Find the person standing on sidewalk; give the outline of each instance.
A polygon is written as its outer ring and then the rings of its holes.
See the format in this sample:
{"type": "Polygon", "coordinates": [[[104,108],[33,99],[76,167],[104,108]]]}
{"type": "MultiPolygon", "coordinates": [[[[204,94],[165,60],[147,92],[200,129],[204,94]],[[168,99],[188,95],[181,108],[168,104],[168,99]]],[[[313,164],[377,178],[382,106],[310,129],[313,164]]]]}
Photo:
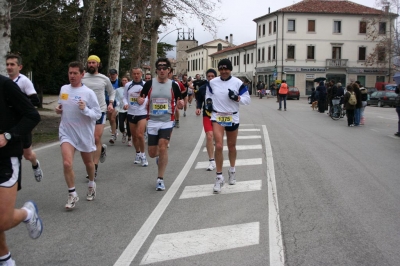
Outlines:
{"type": "Polygon", "coordinates": [[[400,137],[400,84],[396,86],[395,93],[397,93],[396,102],[396,111],[398,115],[398,130],[394,135],[398,137],[400,137]]]}
{"type": "Polygon", "coordinates": [[[218,64],[218,69],[220,73],[220,77],[210,80],[209,87],[206,92],[206,110],[211,113],[211,119],[213,127],[213,133],[215,141],[216,182],[213,189],[214,193],[219,193],[224,183],[224,178],[222,174],[223,162],[223,139],[226,131],[228,151],[230,166],[228,173],[230,185],[236,185],[236,171],[235,167],[237,154],[236,147],[236,143],[238,134],[239,122],[239,104],[245,105],[249,105],[251,100],[247,88],[240,79],[231,76],[232,64],[229,59],[222,59],[218,64]]]}
{"type": "Polygon", "coordinates": [[[85,165],[89,180],[88,185],[87,200],[92,201],[96,197],[95,168],[92,153],[96,150],[94,134],[96,122],[102,115],[95,93],[87,87],[83,85],[81,81],[84,75],[84,66],[79,62],[71,62],[69,65],[68,75],[70,83],[61,87],[58,105],[55,109],[56,113],[61,115],[61,120],[59,128],[59,135],[61,150],[63,161],[64,175],[68,188],[68,199],[65,208],[69,210],[73,209],[79,200],[78,194],[75,189],[75,177],[73,169],[73,164],[74,154],[77,149],[81,153],[81,157],[85,165]]]}
{"type": "Polygon", "coordinates": [[[42,234],[43,226],[42,221],[38,214],[38,209],[36,205],[33,201],[26,202],[21,209],[15,209],[17,191],[21,189],[21,158],[23,154],[23,150],[22,146],[23,136],[30,133],[40,120],[40,115],[32,104],[19,88],[15,82],[7,77],[0,75],[0,172],[0,265],[16,265],[7,246],[5,231],[15,227],[22,222],[26,224],[30,237],[36,239],[42,234]]]}
{"type": "Polygon", "coordinates": [[[286,83],[286,80],[282,80],[281,87],[280,85],[279,92],[279,109],[277,110],[281,111],[282,109],[282,99],[284,102],[284,111],[286,111],[286,102],[288,90],[288,87],[286,83]]]}
{"type": "MultiPolygon", "coordinates": [[[[22,63],[22,59],[19,55],[13,54],[8,54],[6,57],[6,67],[9,78],[13,80],[19,87],[23,93],[27,95],[31,102],[34,106],[38,106],[40,102],[36,91],[32,83],[29,78],[22,74],[20,72],[23,66],[22,63]]],[[[25,159],[31,162],[34,175],[36,181],[39,182],[43,179],[43,172],[37,159],[36,153],[32,149],[32,132],[23,136],[22,142],[24,151],[23,155],[25,159]]]]}
{"type": "Polygon", "coordinates": [[[143,167],[148,166],[148,162],[145,153],[145,142],[144,133],[146,126],[147,111],[146,106],[147,102],[145,98],[145,103],[141,105],[138,103],[138,99],[145,83],[142,79],[142,70],[139,68],[132,68],[131,73],[132,81],[125,85],[123,101],[125,110],[128,110],[128,114],[127,118],[129,123],[130,130],[132,135],[133,145],[136,151],[136,156],[133,164],[137,164],[141,163],[143,167]]]}
{"type": "Polygon", "coordinates": [[[156,190],[161,191],[165,190],[164,177],[165,170],[168,162],[168,146],[174,123],[175,107],[182,110],[184,103],[179,86],[168,77],[171,67],[170,61],[166,58],[159,58],[155,64],[157,76],[150,81],[146,82],[141,92],[141,96],[137,99],[139,105],[143,105],[147,106],[147,111],[148,123],[147,127],[148,135],[148,153],[151,158],[156,158],[158,166],[158,176],[156,184],[156,190]],[[148,102],[147,105],[146,103],[146,97],[148,102]]]}
{"type": "Polygon", "coordinates": [[[88,57],[86,69],[87,67],[87,71],[82,79],[82,83],[89,88],[95,92],[99,104],[102,112],[101,118],[97,120],[94,133],[96,147],[96,151],[93,152],[93,160],[95,164],[95,179],[97,176],[97,172],[99,160],[102,164],[106,159],[106,155],[107,145],[101,143],[101,140],[104,129],[104,126],[106,122],[106,112],[112,113],[114,109],[113,105],[115,97],[115,91],[108,77],[98,72],[101,66],[101,62],[99,57],[95,55],[92,55],[88,57]],[[107,106],[105,99],[105,91],[107,91],[109,96],[109,103],[107,106]]]}
{"type": "Polygon", "coordinates": [[[196,97],[196,114],[197,116],[201,114],[201,110],[203,107],[203,126],[206,136],[206,147],[209,158],[209,166],[205,169],[208,171],[213,171],[216,167],[216,165],[214,157],[213,128],[211,120],[211,112],[206,110],[206,92],[209,87],[209,82],[217,76],[217,72],[213,69],[209,69],[206,73],[207,82],[200,87],[195,95],[196,97]]]}

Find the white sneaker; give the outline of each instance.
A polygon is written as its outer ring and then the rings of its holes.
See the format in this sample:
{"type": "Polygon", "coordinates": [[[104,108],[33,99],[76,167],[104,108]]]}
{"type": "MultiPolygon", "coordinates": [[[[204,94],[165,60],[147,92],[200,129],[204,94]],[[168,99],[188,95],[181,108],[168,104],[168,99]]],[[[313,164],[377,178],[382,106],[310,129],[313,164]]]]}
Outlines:
{"type": "Polygon", "coordinates": [[[235,185],[236,184],[235,173],[235,172],[228,171],[229,180],[229,184],[231,185],[235,185]]]}
{"type": "Polygon", "coordinates": [[[75,207],[76,203],[77,202],[79,201],[79,197],[77,196],[74,197],[73,194],[69,193],[67,203],[65,206],[66,209],[69,210],[73,209],[75,207]]]}
{"type": "Polygon", "coordinates": [[[135,156],[134,164],[139,164],[141,161],[141,157],[138,152],[137,154],[136,152],[136,158],[135,156]]]}
{"type": "Polygon", "coordinates": [[[222,186],[223,188],[224,183],[224,179],[222,176],[221,178],[217,177],[216,180],[215,184],[213,189],[214,193],[220,193],[221,191],[222,186]]]}
{"type": "Polygon", "coordinates": [[[95,199],[96,195],[96,184],[95,182],[93,187],[88,187],[87,198],[88,201],[91,201],[95,199]]]}
{"type": "Polygon", "coordinates": [[[211,161],[210,160],[209,165],[206,169],[208,171],[212,171],[216,168],[215,161],[211,161]]]}
{"type": "Polygon", "coordinates": [[[99,159],[101,163],[104,163],[106,159],[106,154],[107,146],[106,144],[102,144],[102,150],[101,154],[100,159],[99,159]]]}
{"type": "Polygon", "coordinates": [[[142,166],[143,167],[144,167],[148,166],[148,162],[146,156],[145,155],[140,158],[142,166]]]}
{"type": "Polygon", "coordinates": [[[122,138],[122,143],[126,143],[127,136],[125,132],[124,131],[122,138]]]}
{"type": "Polygon", "coordinates": [[[31,219],[25,222],[27,228],[29,233],[29,236],[33,239],[37,239],[42,234],[43,226],[42,221],[38,214],[38,209],[36,205],[33,201],[28,201],[22,206],[25,208],[30,210],[33,214],[31,219]]]}
{"type": "Polygon", "coordinates": [[[163,179],[157,179],[156,190],[157,191],[164,191],[165,189],[165,187],[163,179]]]}
{"type": "Polygon", "coordinates": [[[37,169],[33,169],[34,175],[35,178],[37,182],[40,182],[42,180],[43,176],[43,172],[40,166],[40,164],[38,160],[37,161],[37,165],[38,163],[37,167],[38,165],[37,169]]]}
{"type": "Polygon", "coordinates": [[[132,140],[128,140],[128,146],[131,147],[132,147],[133,143],[132,145],[132,140]]]}
{"type": "Polygon", "coordinates": [[[109,141],[110,144],[114,144],[117,139],[116,135],[111,135],[111,137],[109,141]]]}
{"type": "Polygon", "coordinates": [[[16,265],[15,261],[11,258],[6,261],[4,261],[0,262],[0,266],[16,266],[16,265]]]}

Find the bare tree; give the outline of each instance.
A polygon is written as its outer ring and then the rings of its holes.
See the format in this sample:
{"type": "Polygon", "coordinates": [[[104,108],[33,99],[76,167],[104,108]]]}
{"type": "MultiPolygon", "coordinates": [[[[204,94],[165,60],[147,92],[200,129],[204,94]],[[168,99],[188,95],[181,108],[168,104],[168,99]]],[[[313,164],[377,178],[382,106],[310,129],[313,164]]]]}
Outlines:
{"type": "Polygon", "coordinates": [[[121,38],[122,34],[121,27],[122,12],[122,8],[123,0],[115,0],[111,1],[111,5],[110,26],[110,41],[109,64],[109,68],[119,69],[120,54],[121,46],[121,38]]]}
{"type": "Polygon", "coordinates": [[[162,23],[162,16],[163,0],[151,0],[151,25],[150,29],[151,39],[151,50],[150,65],[150,69],[152,74],[155,75],[155,63],[157,59],[157,50],[158,34],[158,30],[160,26],[162,23]]]}
{"type": "Polygon", "coordinates": [[[5,75],[7,74],[5,64],[3,59],[9,51],[10,50],[11,30],[11,15],[10,17],[11,9],[11,4],[9,1],[5,0],[0,0],[0,32],[1,36],[0,41],[0,74],[5,75]]]}
{"type": "Polygon", "coordinates": [[[83,0],[83,13],[81,14],[80,21],[79,30],[78,43],[77,56],[77,60],[83,63],[85,63],[87,59],[88,55],[89,47],[90,35],[92,27],[94,15],[95,13],[95,9],[97,1],[93,0],[83,0]]]}

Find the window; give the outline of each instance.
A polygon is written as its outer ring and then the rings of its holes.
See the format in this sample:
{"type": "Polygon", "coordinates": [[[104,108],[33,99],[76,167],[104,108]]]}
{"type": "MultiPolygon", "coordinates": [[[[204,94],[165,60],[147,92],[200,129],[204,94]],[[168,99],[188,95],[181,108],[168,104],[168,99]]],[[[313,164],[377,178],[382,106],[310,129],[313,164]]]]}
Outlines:
{"type": "Polygon", "coordinates": [[[259,48],[258,50],[258,62],[262,61],[261,60],[261,53],[259,48]]]}
{"type": "Polygon", "coordinates": [[[262,51],[262,61],[266,60],[265,59],[265,49],[263,46],[262,51]]]}
{"type": "Polygon", "coordinates": [[[273,33],[272,32],[272,22],[269,22],[269,34],[273,33]]]}
{"type": "Polygon", "coordinates": [[[295,46],[291,45],[290,44],[287,48],[287,59],[294,59],[295,57],[295,46]]]}
{"type": "Polygon", "coordinates": [[[357,76],[357,80],[360,81],[361,84],[363,85],[367,84],[365,83],[366,81],[366,76],[357,76]]]}
{"type": "Polygon", "coordinates": [[[332,59],[341,59],[341,47],[332,47],[332,59]]]}
{"type": "Polygon", "coordinates": [[[361,34],[365,34],[366,32],[367,24],[368,23],[364,21],[360,21],[359,26],[359,33],[361,34]]]}
{"type": "Polygon", "coordinates": [[[336,33],[341,33],[341,21],[334,21],[334,28],[333,32],[336,33]]]}
{"type": "Polygon", "coordinates": [[[294,86],[295,86],[295,75],[293,74],[286,74],[286,81],[287,85],[291,87],[294,86]]]}
{"type": "Polygon", "coordinates": [[[263,24],[263,30],[262,33],[263,31],[263,36],[265,36],[265,24],[263,24]]]}
{"type": "Polygon", "coordinates": [[[243,59],[245,65],[246,63],[246,54],[244,54],[243,57],[244,61],[243,59]]]}
{"type": "Polygon", "coordinates": [[[236,66],[236,55],[234,58],[234,66],[236,66]]]}
{"type": "Polygon", "coordinates": [[[259,25],[258,28],[258,34],[260,38],[261,36],[261,25],[259,25]]]}
{"type": "Polygon", "coordinates": [[[295,31],[295,20],[288,20],[288,31],[295,31]]]}
{"type": "Polygon", "coordinates": [[[247,56],[247,64],[251,63],[250,62],[249,59],[250,55],[248,53],[247,56]]]}
{"type": "Polygon", "coordinates": [[[385,82],[385,77],[383,76],[376,76],[376,82],[385,82]]]}
{"type": "Polygon", "coordinates": [[[386,34],[386,22],[379,22],[379,34],[386,34]]]}
{"type": "Polygon", "coordinates": [[[308,20],[308,32],[315,32],[315,20],[308,20]]]}
{"type": "Polygon", "coordinates": [[[269,46],[268,49],[268,61],[271,61],[271,46],[269,46]]]}
{"type": "Polygon", "coordinates": [[[361,61],[365,61],[366,59],[366,47],[359,47],[358,60],[361,61]]]}
{"type": "Polygon", "coordinates": [[[378,46],[377,49],[377,57],[378,61],[383,62],[381,61],[385,61],[386,57],[386,51],[385,47],[381,46],[378,46]]]}
{"type": "Polygon", "coordinates": [[[251,62],[253,65],[253,53],[251,53],[251,62]]]}
{"type": "Polygon", "coordinates": [[[237,64],[238,66],[240,61],[239,58],[239,54],[237,57],[237,64]]]}
{"type": "Polygon", "coordinates": [[[273,33],[277,32],[276,31],[277,26],[277,22],[275,19],[273,22],[273,33]]]}
{"type": "Polygon", "coordinates": [[[276,49],[275,44],[273,47],[272,58],[274,61],[276,57],[275,58],[276,54],[276,49]]]}
{"type": "Polygon", "coordinates": [[[187,68],[190,72],[190,62],[188,60],[187,64],[187,68]]]}
{"type": "Polygon", "coordinates": [[[315,59],[315,46],[307,46],[307,59],[311,59],[309,60],[315,59]]]}
{"type": "Polygon", "coordinates": [[[223,50],[222,49],[222,44],[220,43],[218,43],[217,47],[217,51],[223,50]]]}

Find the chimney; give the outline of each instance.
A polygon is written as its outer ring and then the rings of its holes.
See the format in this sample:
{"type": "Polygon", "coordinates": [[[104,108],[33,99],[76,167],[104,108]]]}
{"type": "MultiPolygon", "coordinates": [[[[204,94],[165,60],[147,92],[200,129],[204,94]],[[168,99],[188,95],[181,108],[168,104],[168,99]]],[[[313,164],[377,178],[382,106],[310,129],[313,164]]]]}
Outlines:
{"type": "Polygon", "coordinates": [[[268,14],[270,14],[270,7],[268,7],[268,14]]]}
{"type": "Polygon", "coordinates": [[[226,42],[228,42],[228,36],[226,36],[225,39],[226,42]]]}
{"type": "Polygon", "coordinates": [[[230,34],[230,44],[233,44],[233,34],[230,34]]]}

